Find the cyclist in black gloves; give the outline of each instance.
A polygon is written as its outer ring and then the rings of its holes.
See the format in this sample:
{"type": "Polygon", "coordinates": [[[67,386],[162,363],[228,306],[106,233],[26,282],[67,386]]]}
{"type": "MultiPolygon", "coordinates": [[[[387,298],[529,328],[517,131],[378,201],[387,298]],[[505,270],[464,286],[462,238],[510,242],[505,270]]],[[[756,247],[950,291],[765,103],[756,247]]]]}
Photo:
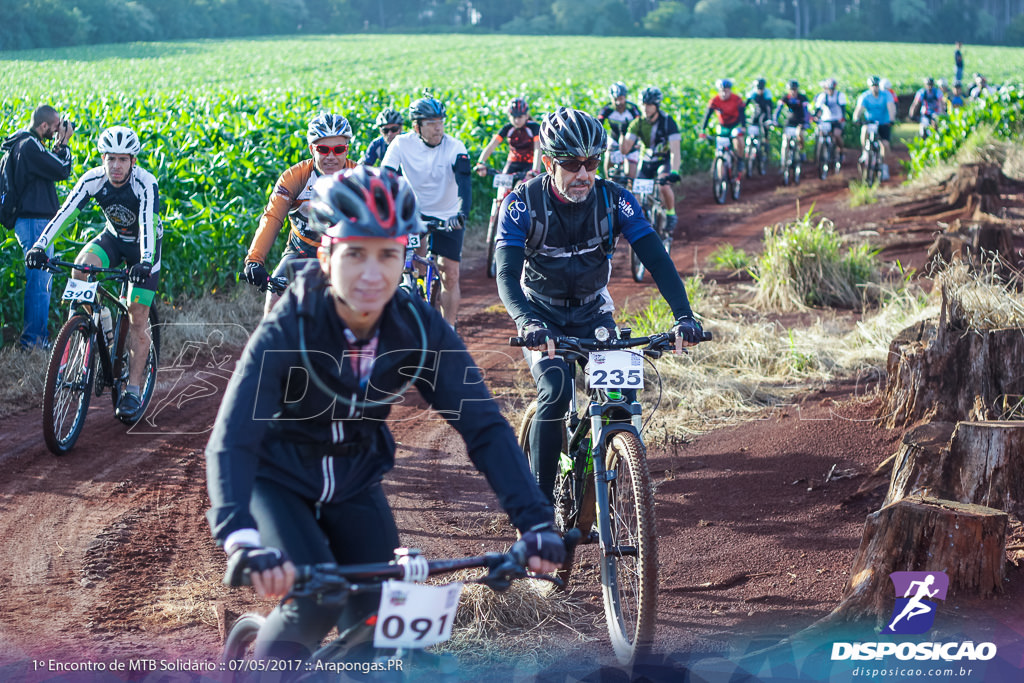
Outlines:
{"type": "MultiPolygon", "coordinates": [[[[553,526],[553,512],[531,476],[513,432],[481,380],[480,373],[451,326],[424,302],[398,288],[408,235],[423,232],[416,200],[409,183],[390,170],[362,166],[317,180],[310,203],[310,224],[323,234],[317,260],[296,261],[292,285],[251,336],[228,388],[206,451],[211,509],[207,515],[215,537],[229,555],[228,582],[249,567],[256,592],[265,597],[282,596],[295,578],[293,564],[386,562],[392,559],[400,537],[380,481],[394,465],[395,444],[387,425],[390,406],[411,386],[463,436],[470,460],[487,478],[527,547],[531,571],[552,572],[564,561],[565,549],[553,526]]],[[[334,624],[344,628],[373,609],[354,596],[345,612],[304,599],[291,600],[273,610],[257,639],[257,656],[279,659],[305,658],[334,624]]]]}
{"type": "Polygon", "coordinates": [[[545,116],[541,126],[542,161],[548,173],[522,184],[506,198],[501,209],[496,247],[497,277],[500,297],[532,352],[531,370],[538,385],[538,409],[529,438],[533,469],[545,494],[552,498],[557,460],[561,442],[561,419],[569,405],[569,375],[563,361],[554,357],[552,337],[562,335],[592,337],[598,325],[614,330],[613,305],[607,289],[612,254],[617,236],[624,236],[650,273],[677,318],[675,330],[677,351],[700,341],[703,330],[692,314],[683,281],[632,193],[615,184],[595,177],[606,142],[606,131],[595,118],[581,111],[563,107],[545,116]]]}

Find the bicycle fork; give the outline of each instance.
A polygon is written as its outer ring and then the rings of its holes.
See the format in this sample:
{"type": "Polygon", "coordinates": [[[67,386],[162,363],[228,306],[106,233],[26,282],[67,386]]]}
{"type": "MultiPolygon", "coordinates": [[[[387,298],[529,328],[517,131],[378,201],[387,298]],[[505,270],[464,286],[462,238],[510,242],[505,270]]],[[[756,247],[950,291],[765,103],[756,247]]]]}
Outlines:
{"type": "Polygon", "coordinates": [[[591,432],[593,436],[595,496],[597,512],[598,536],[600,551],[603,556],[628,556],[637,557],[639,550],[636,546],[618,545],[614,544],[612,529],[612,511],[609,490],[618,477],[615,469],[608,469],[607,454],[610,441],[616,432],[628,432],[633,434],[639,439],[639,425],[641,421],[641,405],[634,401],[629,406],[632,417],[631,423],[618,422],[604,423],[602,405],[590,405],[591,432]]]}

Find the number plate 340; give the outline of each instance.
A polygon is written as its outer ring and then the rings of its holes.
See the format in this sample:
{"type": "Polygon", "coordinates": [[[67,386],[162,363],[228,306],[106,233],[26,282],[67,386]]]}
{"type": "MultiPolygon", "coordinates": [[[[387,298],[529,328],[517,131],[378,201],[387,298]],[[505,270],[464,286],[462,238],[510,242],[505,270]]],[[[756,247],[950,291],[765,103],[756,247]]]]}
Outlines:
{"type": "Polygon", "coordinates": [[[644,384],[643,371],[643,357],[639,354],[627,351],[590,352],[586,371],[589,387],[593,389],[642,389],[644,384]]]}

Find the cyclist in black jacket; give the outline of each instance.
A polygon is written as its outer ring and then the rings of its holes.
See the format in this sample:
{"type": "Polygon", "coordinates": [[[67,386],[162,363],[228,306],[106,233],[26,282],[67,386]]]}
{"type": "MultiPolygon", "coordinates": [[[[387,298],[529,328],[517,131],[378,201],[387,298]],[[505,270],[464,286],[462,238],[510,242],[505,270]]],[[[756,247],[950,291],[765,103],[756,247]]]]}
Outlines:
{"type": "MultiPolygon", "coordinates": [[[[323,235],[318,259],[297,263],[291,287],[254,332],[232,377],[206,451],[211,509],[207,515],[216,538],[229,555],[229,574],[248,566],[257,592],[266,597],[285,595],[295,574],[290,559],[300,564],[388,562],[399,543],[398,530],[380,484],[394,464],[395,443],[386,424],[391,404],[412,386],[463,436],[471,461],[484,473],[514,525],[523,533],[533,571],[551,572],[564,560],[564,547],[553,527],[553,511],[533,481],[514,434],[482,382],[479,371],[452,328],[427,304],[398,289],[408,235],[423,232],[414,194],[406,181],[390,170],[362,166],[319,179],[314,188],[310,219],[323,235]]],[[[346,613],[300,598],[276,607],[257,637],[257,656],[279,659],[305,658],[334,624],[342,628],[375,607],[359,603],[357,595],[346,613]]]]}

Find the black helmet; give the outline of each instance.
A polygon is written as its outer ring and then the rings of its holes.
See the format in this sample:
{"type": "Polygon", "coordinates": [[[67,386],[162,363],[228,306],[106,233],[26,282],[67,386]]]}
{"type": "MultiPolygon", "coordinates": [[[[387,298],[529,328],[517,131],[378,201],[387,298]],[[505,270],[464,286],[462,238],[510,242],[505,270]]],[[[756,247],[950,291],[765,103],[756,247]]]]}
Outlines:
{"type": "Polygon", "coordinates": [[[513,117],[528,115],[529,111],[529,107],[525,99],[521,97],[517,97],[510,101],[507,109],[509,114],[513,117]]]}
{"type": "Polygon", "coordinates": [[[794,79],[793,79],[788,82],[788,88],[794,90],[799,90],[800,85],[798,80],[794,79]]]}
{"type": "Polygon", "coordinates": [[[620,81],[612,84],[609,88],[609,96],[613,101],[619,97],[624,97],[628,95],[628,90],[626,85],[620,81]]]}
{"type": "Polygon", "coordinates": [[[445,118],[446,114],[446,108],[444,103],[428,95],[414,101],[410,106],[410,116],[413,121],[419,121],[425,119],[445,118]]]}
{"type": "Polygon", "coordinates": [[[762,90],[766,88],[766,78],[758,78],[755,82],[755,89],[762,90]]]}
{"type": "Polygon", "coordinates": [[[928,87],[934,87],[935,85],[935,79],[932,77],[927,77],[925,80],[925,86],[928,87]]]}
{"type": "Polygon", "coordinates": [[[327,238],[346,239],[372,237],[398,239],[425,231],[419,216],[418,207],[412,188],[405,179],[391,170],[360,165],[319,179],[313,186],[313,196],[310,206],[310,225],[327,238]]]}
{"type": "Polygon", "coordinates": [[[881,80],[879,76],[873,75],[868,78],[867,82],[869,86],[880,86],[880,82],[881,80]]]}
{"type": "Polygon", "coordinates": [[[382,127],[386,125],[403,125],[404,121],[401,113],[391,107],[387,107],[378,114],[375,121],[375,125],[378,127],[382,127]]]}
{"type": "Polygon", "coordinates": [[[544,116],[540,128],[541,149],[545,155],[553,157],[592,157],[603,153],[606,147],[607,135],[604,127],[592,116],[582,111],[560,106],[558,109],[544,116]]]}
{"type": "Polygon", "coordinates": [[[651,86],[644,89],[641,94],[642,104],[650,104],[659,105],[662,100],[662,93],[659,88],[651,86]]]}

